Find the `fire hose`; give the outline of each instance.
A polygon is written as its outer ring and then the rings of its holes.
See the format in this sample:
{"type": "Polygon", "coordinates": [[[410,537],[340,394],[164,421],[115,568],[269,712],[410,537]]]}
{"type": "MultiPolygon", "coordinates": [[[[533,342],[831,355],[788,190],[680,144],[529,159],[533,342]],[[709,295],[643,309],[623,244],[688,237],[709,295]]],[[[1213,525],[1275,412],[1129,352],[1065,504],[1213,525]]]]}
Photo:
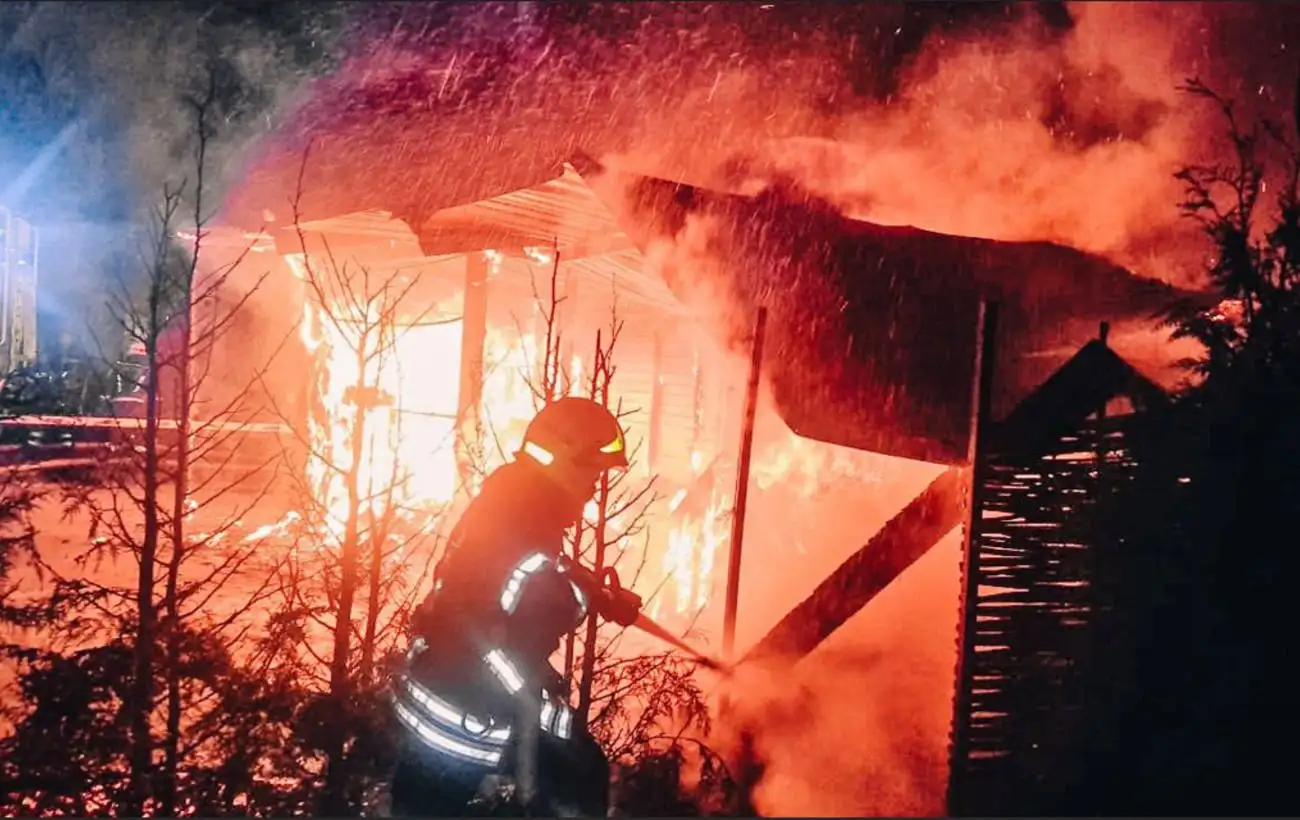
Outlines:
{"type": "Polygon", "coordinates": [[[706,668],[724,674],[731,674],[732,667],[720,660],[705,654],[690,645],[642,612],[643,601],[639,595],[622,586],[616,570],[612,567],[606,567],[599,574],[571,560],[566,560],[562,566],[582,591],[590,597],[603,601],[602,611],[615,623],[637,629],[678,649],[706,668]]]}

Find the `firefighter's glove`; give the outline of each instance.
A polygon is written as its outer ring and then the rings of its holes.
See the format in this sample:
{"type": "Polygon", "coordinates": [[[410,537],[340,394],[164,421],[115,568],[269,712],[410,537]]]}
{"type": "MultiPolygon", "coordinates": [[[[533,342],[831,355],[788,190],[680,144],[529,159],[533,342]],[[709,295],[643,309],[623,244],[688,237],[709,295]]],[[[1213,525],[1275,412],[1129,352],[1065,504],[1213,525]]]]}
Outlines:
{"type": "Polygon", "coordinates": [[[604,581],[601,614],[607,619],[621,626],[630,626],[638,619],[643,602],[640,596],[622,587],[617,574],[611,567],[602,572],[604,581]]]}
{"type": "Polygon", "coordinates": [[[642,600],[638,595],[627,590],[608,591],[603,609],[602,615],[609,620],[621,626],[627,627],[632,625],[639,619],[642,600]]]}

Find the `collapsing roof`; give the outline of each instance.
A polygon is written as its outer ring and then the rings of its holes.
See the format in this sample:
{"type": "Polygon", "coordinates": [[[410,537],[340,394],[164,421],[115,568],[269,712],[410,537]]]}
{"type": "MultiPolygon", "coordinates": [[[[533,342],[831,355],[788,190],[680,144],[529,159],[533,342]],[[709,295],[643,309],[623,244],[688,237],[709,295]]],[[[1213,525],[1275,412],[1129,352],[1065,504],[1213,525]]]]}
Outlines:
{"type": "MultiPolygon", "coordinates": [[[[758,305],[769,307],[766,367],[781,414],[794,431],[807,437],[898,456],[953,464],[965,460],[975,356],[976,320],[980,298],[1000,302],[993,404],[995,416],[1001,418],[1094,333],[1100,321],[1149,324],[1152,316],[1182,294],[1166,284],[1138,276],[1097,256],[1051,243],[1004,242],[939,234],[906,227],[889,227],[846,218],[830,205],[791,189],[775,187],[752,197],[725,194],[653,178],[607,172],[622,179],[601,186],[620,193],[620,224],[642,248],[688,235],[691,221],[707,226],[711,255],[721,258],[727,287],[741,308],[739,321],[747,322],[758,305]]],[[[702,269],[688,267],[664,269],[668,286],[688,301],[702,269]]]]}
{"type": "MultiPolygon", "coordinates": [[[[846,218],[830,205],[789,188],[773,187],[754,197],[726,194],[656,178],[613,171],[579,155],[522,188],[405,217],[426,256],[485,249],[514,250],[557,242],[565,258],[604,270],[609,259],[636,296],[669,308],[691,303],[699,278],[717,269],[736,306],[731,337],[741,339],[756,307],[769,307],[765,370],[782,416],[794,431],[806,437],[902,457],[954,464],[965,458],[978,300],[985,297],[1001,302],[994,414],[1003,415],[1094,333],[1099,321],[1143,322],[1180,294],[1167,285],[1135,275],[1096,256],[1050,243],[1001,242],[883,226],[846,218]],[[645,270],[643,254],[657,243],[675,244],[693,220],[707,228],[712,265],[661,266],[662,280],[645,270]]],[[[383,206],[378,192],[355,191],[354,212],[383,206]]]]}

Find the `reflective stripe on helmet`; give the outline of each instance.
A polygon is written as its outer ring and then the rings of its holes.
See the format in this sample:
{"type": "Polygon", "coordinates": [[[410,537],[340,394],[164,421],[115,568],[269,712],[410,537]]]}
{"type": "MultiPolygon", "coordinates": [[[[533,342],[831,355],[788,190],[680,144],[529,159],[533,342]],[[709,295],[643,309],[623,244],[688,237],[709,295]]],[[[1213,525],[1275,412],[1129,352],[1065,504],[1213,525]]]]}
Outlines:
{"type": "Polygon", "coordinates": [[[616,438],[607,444],[599,448],[600,452],[606,454],[616,454],[624,451],[624,436],[620,433],[616,438]]]}

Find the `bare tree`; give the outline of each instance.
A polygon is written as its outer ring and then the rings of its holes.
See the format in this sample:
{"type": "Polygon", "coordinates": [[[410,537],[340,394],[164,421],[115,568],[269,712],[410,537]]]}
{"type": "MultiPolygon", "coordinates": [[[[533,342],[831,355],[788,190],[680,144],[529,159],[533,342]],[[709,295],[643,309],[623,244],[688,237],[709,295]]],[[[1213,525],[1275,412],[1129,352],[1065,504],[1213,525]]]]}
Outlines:
{"type": "Polygon", "coordinates": [[[247,249],[230,265],[210,270],[202,262],[208,232],[207,153],[212,136],[216,86],[212,75],[201,93],[186,98],[195,126],[194,166],[179,183],[166,186],[139,248],[144,284],[142,294],[123,276],[109,294],[111,314],[127,338],[144,349],[143,418],[123,419],[116,429],[125,432],[99,470],[100,486],[72,491],[68,504],[90,515],[92,544],[74,562],[81,571],[79,578],[37,554],[34,566],[55,582],[49,606],[64,614],[63,638],[84,644],[100,638],[130,649],[129,688],[122,691],[121,714],[129,726],[128,786],[121,798],[122,813],[174,815],[180,808],[182,766],[212,736],[210,711],[221,699],[213,689],[217,666],[225,669],[248,626],[239,617],[267,595],[269,572],[247,583],[257,550],[235,535],[240,519],[260,501],[263,489],[247,495],[251,479],[274,467],[276,453],[249,464],[234,460],[246,439],[251,390],[213,392],[212,381],[230,382],[233,373],[217,372],[217,351],[259,283],[230,299],[229,275],[244,260],[247,249]],[[125,587],[94,577],[121,557],[136,569],[133,585],[125,587]],[[212,612],[214,601],[235,596],[240,600],[221,616],[212,612]],[[179,245],[182,235],[193,241],[189,248],[179,245]],[[192,214],[192,233],[183,215],[192,214]]]}
{"type": "MultiPolygon", "coordinates": [[[[340,257],[323,237],[317,247],[300,227],[297,235],[303,251],[294,263],[305,289],[312,321],[315,385],[340,401],[333,407],[316,401],[307,420],[280,416],[295,432],[297,447],[306,452],[306,469],[292,471],[302,517],[296,522],[298,547],[282,568],[276,590],[284,611],[276,617],[281,636],[298,636],[301,640],[268,644],[267,661],[295,666],[319,697],[313,719],[326,768],[320,810],[337,815],[358,802],[358,781],[348,775],[361,771],[357,743],[365,719],[357,713],[385,683],[386,663],[404,637],[403,626],[439,551],[433,528],[449,499],[427,498],[412,485],[416,472],[427,466],[404,460],[399,444],[414,432],[407,426],[420,408],[409,408],[401,386],[424,375],[412,370],[421,364],[399,356],[402,341],[421,329],[460,320],[434,315],[435,305],[420,303],[414,290],[418,280],[397,271],[381,272],[357,260],[340,257]]],[[[451,448],[449,441],[424,441],[431,450],[451,448]]]]}

